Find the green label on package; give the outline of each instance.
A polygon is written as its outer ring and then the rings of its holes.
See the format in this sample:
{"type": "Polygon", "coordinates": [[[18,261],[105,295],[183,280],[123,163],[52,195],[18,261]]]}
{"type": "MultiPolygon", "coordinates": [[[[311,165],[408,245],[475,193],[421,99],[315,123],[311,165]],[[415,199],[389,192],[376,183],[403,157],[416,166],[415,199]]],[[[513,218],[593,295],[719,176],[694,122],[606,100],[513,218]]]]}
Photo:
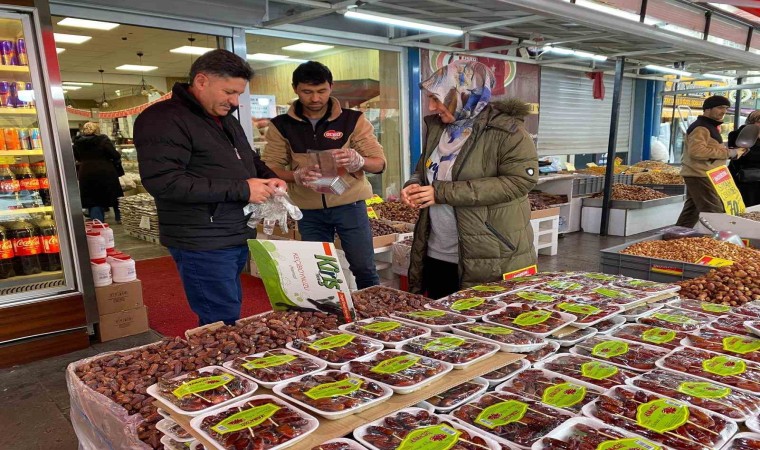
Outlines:
{"type": "Polygon", "coordinates": [[[411,355],[402,355],[383,361],[373,367],[370,371],[375,373],[384,374],[394,374],[407,369],[413,366],[421,359],[419,356],[411,355]]]}
{"type": "Polygon", "coordinates": [[[597,446],[596,450],[662,450],[661,446],[655,444],[640,438],[628,438],[624,439],[620,439],[607,441],[603,442],[597,446]]]}
{"type": "Polygon", "coordinates": [[[654,313],[653,316],[655,318],[666,322],[680,325],[693,324],[697,324],[698,322],[688,317],[683,315],[679,315],[662,313],[654,313]]]}
{"type": "Polygon", "coordinates": [[[593,292],[604,296],[609,298],[618,299],[626,299],[633,298],[633,295],[617,290],[605,288],[598,288],[593,290],[593,292]]]}
{"type": "Polygon", "coordinates": [[[386,321],[378,321],[360,327],[364,330],[371,332],[376,332],[381,333],[391,331],[401,326],[400,322],[386,321]]]}
{"type": "Polygon", "coordinates": [[[314,400],[343,396],[354,392],[360,389],[363,383],[362,379],[354,378],[349,378],[340,381],[318,385],[304,392],[305,395],[314,400]]]}
{"type": "Polygon", "coordinates": [[[217,376],[201,377],[184,383],[173,391],[172,392],[175,397],[180,398],[190,395],[215,389],[225,385],[236,378],[230,374],[224,374],[217,376]]]}
{"type": "Polygon", "coordinates": [[[511,322],[515,325],[525,327],[540,324],[546,321],[551,317],[552,313],[549,311],[539,310],[541,311],[530,311],[519,315],[511,322]]]}
{"type": "Polygon", "coordinates": [[[471,298],[461,299],[454,302],[449,308],[455,311],[466,311],[477,307],[481,305],[485,302],[485,299],[476,297],[471,298]]]}
{"type": "Polygon", "coordinates": [[[677,387],[678,392],[701,399],[714,399],[723,398],[731,394],[732,390],[730,388],[721,386],[707,382],[683,382],[677,387]]]}
{"type": "Polygon", "coordinates": [[[742,360],[725,356],[717,356],[702,362],[702,367],[706,372],[722,376],[733,376],[743,374],[746,370],[746,363],[742,360]]]}
{"type": "Polygon", "coordinates": [[[661,283],[643,280],[629,280],[624,283],[626,283],[630,286],[632,286],[642,288],[651,288],[664,287],[661,283]]]}
{"type": "Polygon", "coordinates": [[[478,325],[480,326],[475,326],[469,329],[470,332],[492,335],[509,335],[514,333],[514,331],[508,328],[500,326],[478,325]]]}
{"type": "Polygon", "coordinates": [[[657,327],[648,330],[643,333],[642,338],[644,341],[658,344],[662,344],[670,342],[674,340],[677,336],[675,331],[663,328],[657,327]]]}
{"type": "Polygon", "coordinates": [[[760,339],[738,336],[730,336],[722,339],[723,347],[724,350],[740,354],[745,354],[754,352],[760,349],[760,339]]]}
{"type": "Polygon", "coordinates": [[[429,351],[435,352],[448,351],[455,349],[461,346],[465,341],[465,339],[457,337],[445,337],[437,338],[424,345],[423,349],[429,351]]]}
{"type": "Polygon", "coordinates": [[[638,405],[636,418],[638,425],[660,434],[676,429],[685,424],[689,418],[689,409],[685,404],[671,400],[663,399],[659,399],[638,405]]]}
{"type": "Polygon", "coordinates": [[[557,309],[558,308],[564,311],[576,314],[591,315],[598,314],[601,310],[601,309],[592,305],[578,303],[562,302],[557,305],[557,309]]]}
{"type": "Polygon", "coordinates": [[[507,401],[498,403],[490,406],[483,410],[477,417],[474,422],[491,429],[521,420],[528,410],[528,404],[514,400],[507,401]]]}
{"type": "Polygon", "coordinates": [[[581,402],[586,396],[587,391],[586,387],[571,383],[562,383],[550,387],[545,390],[542,396],[542,402],[546,404],[560,408],[565,408],[573,406],[581,402]]]}
{"type": "Polygon", "coordinates": [[[298,359],[298,357],[293,355],[289,355],[274,355],[255,359],[247,362],[241,365],[244,368],[249,370],[262,369],[284,365],[298,359]]]}
{"type": "Polygon", "coordinates": [[[615,366],[595,361],[588,362],[581,365],[581,374],[585,377],[597,380],[601,380],[606,379],[617,374],[619,369],[615,366]]]}
{"type": "Polygon", "coordinates": [[[552,281],[547,283],[547,286],[551,287],[557,290],[566,291],[573,291],[582,289],[583,287],[581,284],[573,282],[565,281],[552,281]]]}
{"type": "Polygon", "coordinates": [[[397,449],[400,450],[447,450],[453,447],[459,441],[460,431],[446,424],[441,424],[430,426],[415,430],[408,434],[402,441],[397,449]]]}
{"type": "Polygon", "coordinates": [[[542,293],[534,292],[519,292],[515,294],[521,298],[532,301],[539,302],[551,302],[556,299],[551,295],[542,293]]]}
{"type": "Polygon", "coordinates": [[[629,350],[629,345],[626,343],[621,341],[609,340],[600,343],[594,346],[592,350],[592,355],[606,359],[626,354],[629,350]]]}
{"type": "Polygon", "coordinates": [[[503,292],[507,290],[506,288],[499,286],[485,286],[481,285],[479,286],[475,286],[471,289],[473,290],[481,292],[490,292],[494,293],[499,292],[503,292]]]}
{"type": "Polygon", "coordinates": [[[409,317],[416,318],[438,318],[446,316],[446,312],[438,310],[428,310],[426,311],[418,311],[412,312],[405,314],[409,317]]]}
{"type": "Polygon", "coordinates": [[[583,277],[596,280],[605,281],[614,281],[618,278],[616,276],[599,273],[587,273],[583,275],[583,277]]]}
{"type": "Polygon", "coordinates": [[[308,346],[313,350],[319,351],[342,347],[352,342],[356,337],[356,336],[349,334],[339,334],[319,339],[308,346]]]}
{"type": "Polygon", "coordinates": [[[255,427],[268,419],[276,413],[281,407],[275,404],[270,403],[259,406],[242,411],[230,416],[210,428],[215,432],[221,434],[225,434],[246,429],[255,427]]]}
{"type": "Polygon", "coordinates": [[[701,310],[708,312],[721,313],[726,313],[732,310],[730,306],[711,303],[705,302],[701,302],[701,310]]]}

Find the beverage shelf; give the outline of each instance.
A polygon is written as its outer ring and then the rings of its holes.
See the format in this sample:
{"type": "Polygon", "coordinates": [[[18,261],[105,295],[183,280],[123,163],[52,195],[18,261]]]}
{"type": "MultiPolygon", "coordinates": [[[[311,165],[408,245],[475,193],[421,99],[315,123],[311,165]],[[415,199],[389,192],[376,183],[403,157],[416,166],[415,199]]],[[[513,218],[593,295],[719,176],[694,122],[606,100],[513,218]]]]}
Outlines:
{"type": "Polygon", "coordinates": [[[36,116],[37,114],[36,108],[20,108],[0,107],[0,116],[36,116]]]}
{"type": "Polygon", "coordinates": [[[43,149],[35,149],[33,150],[0,150],[0,156],[43,156],[43,149]]]}
{"type": "Polygon", "coordinates": [[[13,215],[26,214],[53,212],[53,206],[42,206],[44,207],[39,207],[19,209],[9,210],[4,210],[0,211],[0,217],[13,216],[13,215]]]}
{"type": "Polygon", "coordinates": [[[0,72],[13,73],[29,73],[30,71],[29,67],[28,66],[6,65],[0,65],[0,72]]]}
{"type": "Polygon", "coordinates": [[[0,294],[5,295],[12,294],[7,290],[11,290],[14,288],[40,283],[44,283],[56,280],[63,280],[63,274],[60,270],[58,271],[42,272],[37,274],[16,276],[5,279],[0,279],[0,294]]]}

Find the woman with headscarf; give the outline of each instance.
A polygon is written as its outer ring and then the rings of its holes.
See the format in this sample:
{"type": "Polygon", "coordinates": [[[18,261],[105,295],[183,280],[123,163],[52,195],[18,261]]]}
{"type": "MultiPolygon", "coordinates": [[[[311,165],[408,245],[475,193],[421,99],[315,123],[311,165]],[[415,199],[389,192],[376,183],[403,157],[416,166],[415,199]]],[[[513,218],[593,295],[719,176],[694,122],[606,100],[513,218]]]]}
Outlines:
{"type": "Polygon", "coordinates": [[[121,156],[107,136],[100,134],[99,124],[92,122],[88,122],[84,125],[82,134],[74,140],[73,147],[75,159],[79,165],[78,176],[82,206],[89,209],[90,219],[104,221],[105,211],[113,206],[116,222],[120,223],[120,212],[118,208],[118,198],[123,196],[123,191],[120,184],[117,166],[121,168],[121,156]]]}
{"type": "Polygon", "coordinates": [[[423,153],[415,172],[402,191],[402,201],[421,210],[410,255],[409,288],[413,293],[425,293],[432,298],[440,298],[461,289],[482,283],[500,280],[503,274],[535,264],[536,258],[530,221],[530,206],[527,195],[538,181],[538,162],[534,142],[524,127],[524,118],[529,112],[528,105],[517,99],[489,103],[495,78],[489,68],[478,62],[457,61],[440,69],[420,85],[429,99],[429,111],[434,113],[425,118],[427,129],[423,153]]]}
{"type": "MultiPolygon", "coordinates": [[[[760,204],[760,139],[741,158],[731,160],[729,164],[729,168],[740,192],[745,206],[748,207],[760,204]]],[[[747,118],[745,124],[738,129],[729,133],[728,140],[728,145],[730,149],[736,147],[736,141],[739,135],[746,125],[757,124],[760,122],[760,110],[755,110],[747,118]]]]}

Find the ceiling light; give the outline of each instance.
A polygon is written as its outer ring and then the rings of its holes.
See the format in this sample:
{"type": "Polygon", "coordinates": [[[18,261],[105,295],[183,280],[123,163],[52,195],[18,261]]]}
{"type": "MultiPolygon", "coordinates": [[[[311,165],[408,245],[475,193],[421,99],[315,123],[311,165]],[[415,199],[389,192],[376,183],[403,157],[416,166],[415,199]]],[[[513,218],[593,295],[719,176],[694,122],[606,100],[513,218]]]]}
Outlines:
{"type": "Polygon", "coordinates": [[[143,72],[147,72],[155,70],[159,67],[155,66],[137,65],[131,64],[125,64],[114,68],[117,70],[130,71],[143,72]]]}
{"type": "Polygon", "coordinates": [[[65,91],[74,90],[78,90],[83,88],[80,86],[64,86],[61,88],[65,91]]]}
{"type": "Polygon", "coordinates": [[[187,46],[180,46],[182,47],[175,48],[170,50],[171,53],[185,54],[196,55],[202,55],[210,51],[214,50],[214,48],[201,47],[187,46]]]}
{"type": "Polygon", "coordinates": [[[579,58],[590,59],[597,61],[605,61],[609,58],[603,55],[599,55],[588,52],[583,51],[551,46],[545,46],[543,50],[550,53],[567,56],[574,56],[579,58]]]}
{"type": "Polygon", "coordinates": [[[91,39],[91,36],[77,35],[58,33],[54,33],[54,38],[57,43],[61,43],[80,44],[85,42],[91,39]]]}
{"type": "Polygon", "coordinates": [[[92,86],[93,84],[94,83],[88,82],[78,82],[64,81],[62,84],[65,86],[92,86]]]}
{"type": "Polygon", "coordinates": [[[272,54],[260,53],[253,54],[248,54],[247,57],[248,60],[259,61],[276,61],[289,60],[289,56],[272,54]]]}
{"type": "Polygon", "coordinates": [[[736,78],[734,77],[728,76],[715,74],[707,73],[703,73],[705,74],[701,74],[701,77],[710,79],[723,80],[733,80],[736,78]]]}
{"type": "Polygon", "coordinates": [[[65,26],[80,28],[92,29],[101,30],[111,30],[119,26],[119,24],[115,23],[97,21],[81,19],[71,18],[66,18],[58,22],[58,25],[65,26]]]}
{"type": "Polygon", "coordinates": [[[684,76],[692,76],[691,72],[680,70],[669,67],[654,65],[647,65],[643,68],[659,72],[672,74],[684,76]]]}
{"type": "Polygon", "coordinates": [[[344,17],[388,25],[417,30],[456,36],[460,36],[464,34],[463,29],[437,25],[432,23],[402,19],[389,15],[374,13],[366,13],[349,10],[344,13],[344,17]]]}
{"type": "Polygon", "coordinates": [[[334,46],[328,45],[308,43],[298,43],[300,44],[289,45],[291,46],[282,47],[283,50],[297,52],[309,53],[313,53],[322,51],[334,48],[334,46]]]}
{"type": "Polygon", "coordinates": [[[64,48],[60,48],[56,47],[56,53],[58,54],[62,53],[67,50],[64,48]]]}

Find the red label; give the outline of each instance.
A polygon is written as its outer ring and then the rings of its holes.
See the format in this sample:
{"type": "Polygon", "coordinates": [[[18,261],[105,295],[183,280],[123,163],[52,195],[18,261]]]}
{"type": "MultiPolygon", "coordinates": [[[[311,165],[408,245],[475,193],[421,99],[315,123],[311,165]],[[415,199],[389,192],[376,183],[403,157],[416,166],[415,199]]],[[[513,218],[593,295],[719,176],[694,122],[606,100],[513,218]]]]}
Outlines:
{"type": "Polygon", "coordinates": [[[47,177],[43,177],[45,178],[38,178],[39,184],[39,188],[42,189],[49,189],[49,181],[47,177]]]}
{"type": "Polygon", "coordinates": [[[528,267],[511,272],[503,274],[503,280],[510,280],[514,278],[525,277],[534,275],[538,272],[536,264],[528,267]]]}
{"type": "Polygon", "coordinates": [[[0,192],[5,193],[15,193],[20,191],[20,184],[18,180],[12,179],[9,179],[0,181],[0,192]]]}
{"type": "Polygon", "coordinates": [[[39,238],[35,236],[36,237],[17,238],[12,240],[13,249],[16,256],[31,256],[35,255],[40,254],[42,249],[41,244],[39,238]]]}
{"type": "Polygon", "coordinates": [[[43,252],[47,254],[53,254],[60,253],[60,249],[59,240],[56,234],[52,236],[43,236],[39,238],[42,242],[43,252]]]}
{"type": "Polygon", "coordinates": [[[343,136],[343,132],[338,131],[334,130],[329,130],[324,133],[324,137],[330,139],[334,140],[338,140],[342,138],[343,136]]]}
{"type": "Polygon", "coordinates": [[[727,168],[725,169],[727,170],[722,170],[711,173],[710,176],[712,180],[716,185],[727,181],[731,178],[727,168]]]}
{"type": "Polygon", "coordinates": [[[24,179],[20,180],[20,186],[21,190],[39,190],[40,186],[39,184],[39,180],[36,178],[26,178],[28,179],[24,179]]]}
{"type": "Polygon", "coordinates": [[[10,240],[0,240],[0,260],[10,259],[14,257],[14,253],[13,244],[10,240]]]}

